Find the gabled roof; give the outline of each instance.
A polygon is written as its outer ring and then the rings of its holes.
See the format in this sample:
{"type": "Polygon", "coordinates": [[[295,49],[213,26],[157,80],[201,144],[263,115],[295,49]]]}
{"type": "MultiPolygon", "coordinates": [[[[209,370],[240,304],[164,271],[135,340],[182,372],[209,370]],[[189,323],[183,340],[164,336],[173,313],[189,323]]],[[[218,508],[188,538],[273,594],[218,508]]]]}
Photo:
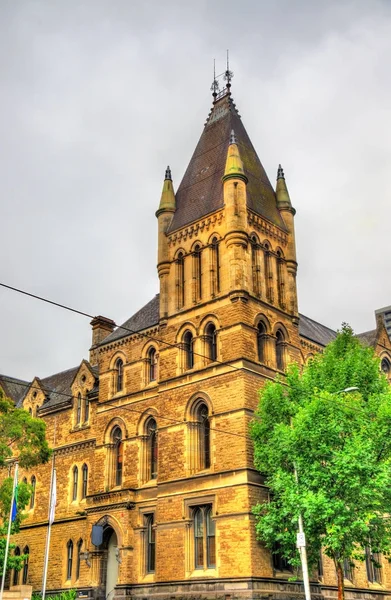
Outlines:
{"type": "Polygon", "coordinates": [[[336,338],[336,332],[328,327],[317,322],[301,314],[300,313],[299,328],[299,332],[300,336],[304,337],[318,344],[318,345],[325,346],[336,338]]]}
{"type": "Polygon", "coordinates": [[[0,375],[0,386],[3,390],[6,396],[12,400],[16,406],[20,403],[27,391],[30,384],[26,381],[4,375],[0,375]]]}
{"type": "Polygon", "coordinates": [[[45,400],[41,408],[45,408],[53,407],[59,404],[67,403],[71,404],[72,398],[71,386],[76,375],[79,370],[80,365],[53,375],[40,380],[42,387],[47,393],[47,400],[45,400]]]}
{"type": "Polygon", "coordinates": [[[372,330],[358,334],[356,336],[360,341],[363,344],[369,346],[374,346],[376,342],[377,336],[377,329],[373,330],[372,330]]]}
{"type": "Polygon", "coordinates": [[[159,323],[159,293],[156,296],[137,312],[103,340],[100,345],[104,345],[114,341],[151,327],[159,323]]]}
{"type": "Polygon", "coordinates": [[[231,131],[233,128],[237,140],[240,154],[244,167],[244,172],[248,179],[247,190],[247,199],[248,207],[284,230],[287,230],[277,208],[275,192],[257,155],[230,95],[226,93],[223,97],[216,101],[207,120],[202,134],[182,180],[176,193],[176,209],[168,232],[173,231],[201,218],[223,207],[223,188],[222,179],[224,172],[231,131]]]}

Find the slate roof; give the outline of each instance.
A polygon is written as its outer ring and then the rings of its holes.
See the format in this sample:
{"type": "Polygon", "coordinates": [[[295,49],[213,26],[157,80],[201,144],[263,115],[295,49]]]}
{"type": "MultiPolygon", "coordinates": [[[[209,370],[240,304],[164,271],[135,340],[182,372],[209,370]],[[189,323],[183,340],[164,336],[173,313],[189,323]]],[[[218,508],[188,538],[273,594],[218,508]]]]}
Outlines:
{"type": "Polygon", "coordinates": [[[377,330],[375,329],[376,330],[372,330],[358,334],[355,336],[365,345],[370,346],[374,346],[376,342],[377,334],[377,330]]]}
{"type": "Polygon", "coordinates": [[[248,178],[247,191],[247,199],[248,207],[284,230],[287,230],[277,208],[275,192],[251,142],[230,95],[226,94],[215,103],[206,123],[202,134],[182,180],[176,193],[176,209],[168,232],[173,231],[201,218],[223,206],[223,188],[222,179],[225,169],[225,165],[231,130],[234,130],[244,168],[245,173],[248,178]]]}
{"type": "Polygon", "coordinates": [[[19,379],[11,377],[4,375],[0,375],[0,385],[4,392],[7,397],[13,400],[15,405],[19,404],[28,390],[29,382],[19,379]]]}
{"type": "Polygon", "coordinates": [[[40,380],[42,387],[47,391],[48,399],[44,401],[42,408],[47,408],[55,406],[59,404],[72,402],[71,394],[71,385],[81,365],[77,366],[53,375],[40,380]]]}
{"type": "Polygon", "coordinates": [[[300,313],[299,328],[299,334],[304,337],[322,346],[326,346],[327,344],[335,339],[337,335],[335,331],[301,314],[300,313]]]}
{"type": "Polygon", "coordinates": [[[151,327],[159,323],[159,293],[156,296],[137,312],[103,340],[100,345],[104,345],[127,336],[131,335],[131,333],[138,332],[151,327]]]}

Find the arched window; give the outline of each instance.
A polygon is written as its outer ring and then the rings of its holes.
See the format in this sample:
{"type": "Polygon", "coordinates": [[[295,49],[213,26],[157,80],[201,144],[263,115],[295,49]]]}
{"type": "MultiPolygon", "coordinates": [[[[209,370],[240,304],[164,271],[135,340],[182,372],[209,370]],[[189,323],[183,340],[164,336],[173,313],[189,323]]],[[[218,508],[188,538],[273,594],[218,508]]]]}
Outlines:
{"type": "Polygon", "coordinates": [[[123,387],[123,363],[122,359],[118,358],[115,364],[116,377],[115,375],[115,386],[116,392],[122,391],[123,387]]]}
{"type": "Polygon", "coordinates": [[[156,550],[155,552],[156,544],[156,537],[154,523],[154,515],[150,514],[145,516],[146,522],[146,571],[149,573],[153,573],[155,570],[155,562],[156,550]]]}
{"type": "Polygon", "coordinates": [[[383,358],[381,362],[381,368],[382,372],[386,374],[388,377],[390,374],[391,368],[391,364],[389,360],[387,358],[383,358]]]}
{"type": "Polygon", "coordinates": [[[192,369],[194,365],[194,343],[193,336],[191,332],[187,330],[184,334],[183,339],[183,346],[185,361],[185,366],[184,364],[186,370],[192,369]]]}
{"type": "Polygon", "coordinates": [[[23,484],[27,485],[27,478],[25,477],[23,477],[22,482],[23,484]]]}
{"type": "Polygon", "coordinates": [[[155,348],[151,347],[148,351],[147,356],[148,374],[148,378],[149,382],[156,381],[157,377],[157,353],[155,348]]]}
{"type": "Polygon", "coordinates": [[[82,499],[86,498],[87,494],[88,486],[88,468],[87,464],[84,463],[82,469],[82,499]]]}
{"type": "Polygon", "coordinates": [[[269,245],[265,244],[264,248],[265,250],[264,254],[265,264],[265,271],[266,289],[267,299],[270,303],[274,303],[274,287],[273,274],[272,261],[272,257],[269,245]]]}
{"type": "Polygon", "coordinates": [[[80,577],[81,555],[80,557],[82,549],[83,541],[84,540],[80,539],[79,540],[77,544],[77,554],[76,573],[76,579],[77,581],[80,577]]]}
{"type": "Polygon", "coordinates": [[[261,321],[260,321],[257,328],[257,340],[258,358],[259,362],[264,363],[265,363],[266,357],[266,329],[265,324],[261,321]]]}
{"type": "Polygon", "coordinates": [[[207,353],[207,357],[213,362],[217,360],[217,334],[215,325],[213,323],[209,323],[205,329],[206,343],[207,353]]]}
{"type": "Polygon", "coordinates": [[[112,438],[114,447],[114,451],[113,455],[114,459],[114,476],[113,478],[115,486],[119,486],[122,484],[123,462],[123,449],[122,432],[120,427],[116,426],[113,430],[112,434],[112,438]]]}
{"type": "Polygon", "coordinates": [[[22,578],[22,585],[26,585],[28,581],[28,577],[29,557],[29,547],[25,546],[23,553],[26,557],[24,561],[23,567],[22,578]]]}
{"type": "Polygon", "coordinates": [[[88,423],[89,419],[89,415],[90,407],[88,395],[89,392],[87,390],[84,402],[84,422],[87,423],[88,423]]]}
{"type": "Polygon", "coordinates": [[[73,501],[77,500],[78,480],[78,467],[76,466],[74,466],[72,474],[72,501],[73,501]]]}
{"type": "Polygon", "coordinates": [[[157,425],[155,419],[151,418],[147,422],[146,426],[147,442],[147,459],[148,463],[147,472],[147,479],[157,479],[158,463],[158,446],[157,429],[157,425]]]}
{"type": "Polygon", "coordinates": [[[179,310],[184,306],[185,300],[185,280],[184,259],[184,255],[182,252],[178,254],[177,261],[177,306],[179,310]]]}
{"type": "Polygon", "coordinates": [[[194,542],[194,565],[195,569],[203,569],[214,568],[216,564],[215,535],[215,524],[212,518],[212,509],[211,505],[203,505],[205,506],[194,507],[193,512],[194,542]]]}
{"type": "MultiPolygon", "coordinates": [[[[15,587],[16,586],[19,584],[19,571],[15,569],[14,569],[13,574],[12,583],[15,587]]],[[[17,546],[14,551],[14,556],[19,556],[21,555],[20,548],[17,546]]]]}
{"type": "Polygon", "coordinates": [[[82,400],[81,394],[79,391],[77,398],[77,403],[76,420],[76,424],[80,426],[81,420],[82,400]]]}
{"type": "Polygon", "coordinates": [[[35,415],[36,419],[38,417],[39,405],[36,405],[35,410],[35,415]]]}
{"type": "Polygon", "coordinates": [[[67,544],[67,572],[66,579],[71,581],[72,577],[72,573],[73,553],[73,544],[72,540],[69,540],[67,544]]]}
{"type": "Polygon", "coordinates": [[[259,297],[261,296],[261,270],[259,256],[259,244],[258,240],[254,234],[250,239],[251,245],[251,252],[252,270],[252,274],[253,290],[255,295],[259,297]]]}
{"type": "Polygon", "coordinates": [[[220,290],[220,266],[219,245],[218,238],[214,237],[212,240],[211,249],[211,292],[212,296],[216,296],[220,290]]]}
{"type": "Polygon", "coordinates": [[[382,584],[381,559],[381,553],[374,553],[370,547],[366,547],[365,556],[367,575],[368,581],[373,583],[377,583],[382,584]]]}
{"type": "Polygon", "coordinates": [[[285,309],[285,297],[284,266],[284,260],[281,251],[277,251],[277,278],[278,300],[279,304],[281,308],[285,309]]]}
{"type": "Polygon", "coordinates": [[[284,342],[285,342],[283,333],[279,330],[276,333],[276,340],[275,344],[276,352],[276,366],[278,370],[283,371],[285,366],[284,363],[284,342]]]}
{"type": "Polygon", "coordinates": [[[200,470],[210,468],[210,430],[209,413],[207,405],[202,401],[197,408],[196,417],[198,429],[198,446],[199,466],[200,470]]]}
{"type": "Polygon", "coordinates": [[[30,509],[33,509],[35,505],[36,487],[36,477],[33,475],[31,478],[31,486],[30,505],[30,509]]]}
{"type": "Polygon", "coordinates": [[[197,244],[194,249],[193,258],[193,272],[194,290],[193,300],[196,302],[202,299],[202,260],[201,247],[197,244]]]}

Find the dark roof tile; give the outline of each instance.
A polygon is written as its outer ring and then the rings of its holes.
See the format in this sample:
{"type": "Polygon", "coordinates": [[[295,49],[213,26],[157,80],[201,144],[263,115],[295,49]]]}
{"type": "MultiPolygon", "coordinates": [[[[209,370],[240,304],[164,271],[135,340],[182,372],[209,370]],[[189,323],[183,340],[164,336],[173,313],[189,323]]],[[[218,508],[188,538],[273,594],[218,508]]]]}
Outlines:
{"type": "Polygon", "coordinates": [[[151,327],[159,323],[159,293],[155,297],[125,322],[102,341],[100,345],[104,345],[114,341],[151,327]]]}
{"type": "Polygon", "coordinates": [[[304,337],[322,346],[326,346],[327,344],[335,339],[337,335],[335,331],[301,314],[300,313],[299,330],[299,334],[304,337]]]}

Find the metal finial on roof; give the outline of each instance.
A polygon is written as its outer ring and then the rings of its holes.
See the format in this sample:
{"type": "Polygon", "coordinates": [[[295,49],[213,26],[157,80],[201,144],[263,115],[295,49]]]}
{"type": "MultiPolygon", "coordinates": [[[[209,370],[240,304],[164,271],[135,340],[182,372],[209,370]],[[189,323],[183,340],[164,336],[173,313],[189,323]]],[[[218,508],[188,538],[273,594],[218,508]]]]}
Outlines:
{"type": "Polygon", "coordinates": [[[219,91],[219,84],[216,77],[215,60],[214,58],[214,78],[211,87],[212,94],[214,98],[216,98],[219,91]]]}
{"type": "Polygon", "coordinates": [[[228,92],[229,93],[231,85],[231,81],[233,77],[233,73],[229,68],[229,51],[227,48],[227,57],[226,66],[227,66],[226,70],[224,74],[224,78],[226,81],[226,85],[228,92]]]}
{"type": "Polygon", "coordinates": [[[171,171],[170,167],[168,165],[167,168],[165,172],[165,180],[172,180],[171,171]]]}
{"type": "Polygon", "coordinates": [[[233,144],[237,144],[237,140],[235,134],[234,129],[231,130],[230,139],[230,145],[233,144]]]}
{"type": "Polygon", "coordinates": [[[277,175],[277,179],[285,179],[284,172],[282,168],[281,164],[279,164],[278,169],[277,175]]]}

